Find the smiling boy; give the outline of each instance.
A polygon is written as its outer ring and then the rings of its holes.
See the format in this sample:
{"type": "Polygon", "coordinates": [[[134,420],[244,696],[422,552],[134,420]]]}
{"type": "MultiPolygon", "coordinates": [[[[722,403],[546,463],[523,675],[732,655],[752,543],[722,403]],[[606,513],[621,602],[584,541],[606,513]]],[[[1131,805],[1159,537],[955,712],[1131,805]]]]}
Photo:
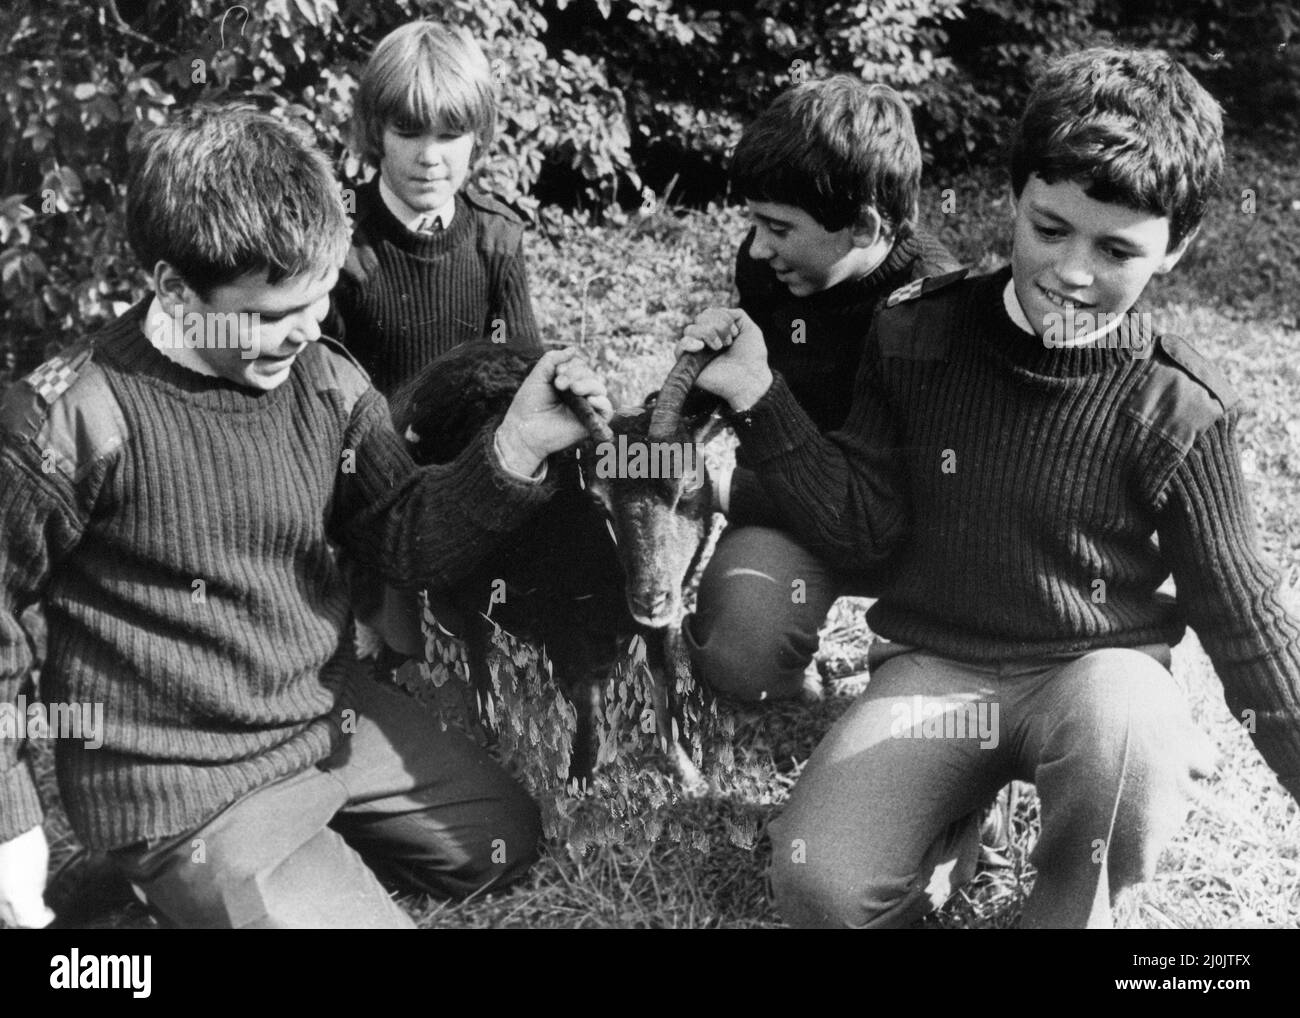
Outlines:
{"type": "Polygon", "coordinates": [[[487,152],[494,136],[497,114],[491,69],[481,49],[466,30],[418,20],[394,30],[377,45],[360,77],[353,119],[353,146],[379,173],[357,191],[353,244],[334,295],[335,311],[328,323],[368,371],[377,389],[387,397],[434,357],[461,343],[487,338],[529,354],[541,351],[523,260],[521,220],[501,202],[466,185],[473,167],[487,152]]]}
{"type": "MultiPolygon", "coordinates": [[[[104,715],[102,746],[60,740],[55,758],[62,802],[81,844],[108,855],[165,924],[188,927],[410,927],[378,876],[412,889],[462,896],[517,879],[531,865],[539,834],[537,810],[523,790],[470,739],[448,730],[357,662],[339,549],[408,593],[426,582],[455,582],[550,496],[545,457],[586,435],[556,391],[570,387],[610,414],[600,381],[567,351],[545,354],[502,418],[452,464],[416,469],[382,399],[347,352],[319,329],[348,241],[347,219],[329,165],[304,128],[242,106],[200,106],[147,133],[132,156],[127,189],[128,238],[153,280],[154,294],[6,391],[0,417],[0,704],[29,693],[30,650],[17,617],[31,603],[43,604],[50,638],[39,690],[46,704],[101,705],[104,715]],[[170,330],[193,316],[238,325],[238,341],[206,346],[170,330]]],[[[24,740],[0,739],[0,921],[36,927],[52,919],[42,901],[47,853],[37,789],[24,740]]]]}
{"type": "Polygon", "coordinates": [[[952,858],[953,826],[1013,778],[1037,785],[1043,827],[1031,858],[1038,875],[1021,917],[1024,926],[1108,926],[1115,894],[1153,875],[1158,856],[1185,816],[1188,775],[1206,770],[1204,747],[1168,668],[1171,647],[1193,625],[1223,682],[1228,704],[1289,792],[1300,798],[1300,625],[1283,605],[1279,573],[1260,555],[1235,443],[1241,404],[1220,373],[1178,337],[1144,332],[1148,318],[1132,309],[1152,276],[1172,269],[1189,245],[1221,177],[1223,154],[1220,108],[1185,69],[1161,53],[1099,49],[1056,60],[1036,85],[1016,132],[1011,162],[1015,225],[1011,267],[981,278],[941,277],[895,294],[872,328],[849,419],[842,431],[822,436],[768,365],[761,334],[741,312],[712,308],[692,325],[680,348],[727,347],[696,383],[728,399],[747,456],[786,522],[815,552],[868,569],[889,563],[889,581],[867,616],[873,630],[892,641],[873,667],[870,685],[809,759],[781,816],[770,825],[776,904],[792,924],[866,927],[908,925],[934,904],[926,890],[939,864],[952,858]],[[995,706],[1001,729],[997,743],[941,736],[955,712],[980,716],[995,706]],[[1109,316],[1109,327],[1061,343],[1063,315],[1109,316]],[[921,717],[899,727],[898,706],[920,702],[921,717]],[[1176,598],[1159,590],[1172,572],[1176,598]]]}
{"type": "MultiPolygon", "coordinates": [[[[733,187],[745,198],[753,227],[737,254],[735,275],[740,305],[764,334],[772,367],[781,372],[794,399],[821,432],[841,427],[850,408],[853,382],[869,325],[888,294],[910,281],[956,268],[956,262],[937,240],[915,226],[922,158],[907,105],[891,88],[842,75],[789,88],[744,131],[732,164],[733,187]]],[[[716,502],[730,521],[701,580],[695,611],[682,628],[697,673],[715,689],[749,701],[820,694],[820,679],[812,663],[820,628],[837,596],[867,592],[863,579],[812,553],[773,516],[759,480],[742,460],[736,472],[718,476],[716,502]]]]}

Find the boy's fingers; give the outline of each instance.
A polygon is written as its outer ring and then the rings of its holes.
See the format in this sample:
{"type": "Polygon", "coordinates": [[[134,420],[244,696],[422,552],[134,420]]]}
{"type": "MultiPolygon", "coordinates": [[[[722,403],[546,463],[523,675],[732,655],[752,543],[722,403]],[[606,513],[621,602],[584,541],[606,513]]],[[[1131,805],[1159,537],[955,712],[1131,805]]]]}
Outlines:
{"type": "Polygon", "coordinates": [[[730,326],[732,318],[730,310],[721,308],[708,308],[698,314],[694,324],[704,328],[710,328],[724,333],[730,326]]]}
{"type": "Polygon", "coordinates": [[[597,376],[593,374],[579,376],[557,376],[557,383],[557,387],[566,389],[578,395],[587,396],[605,395],[605,387],[603,381],[597,376]],[[566,383],[562,387],[558,384],[562,380],[566,383]]]}
{"type": "Polygon", "coordinates": [[[705,326],[697,324],[686,326],[683,335],[683,339],[694,339],[713,349],[721,349],[728,345],[734,336],[729,327],[720,324],[716,326],[705,326]]]}
{"type": "Polygon", "coordinates": [[[554,379],[561,366],[578,356],[578,351],[570,346],[559,350],[551,350],[544,353],[537,363],[535,370],[540,369],[544,378],[554,379]]]}

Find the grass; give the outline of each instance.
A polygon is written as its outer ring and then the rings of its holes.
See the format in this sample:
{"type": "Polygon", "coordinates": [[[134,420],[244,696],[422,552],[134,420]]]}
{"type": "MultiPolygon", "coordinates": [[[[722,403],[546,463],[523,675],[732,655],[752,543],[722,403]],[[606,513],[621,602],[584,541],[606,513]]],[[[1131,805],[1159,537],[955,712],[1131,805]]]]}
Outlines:
{"type": "MultiPolygon", "coordinates": [[[[764,893],[765,846],[743,847],[730,843],[728,821],[767,820],[782,804],[812,749],[867,681],[860,671],[867,634],[863,601],[843,599],[829,618],[818,658],[835,678],[823,703],[736,707],[736,773],[725,789],[669,808],[686,829],[711,833],[707,854],[665,841],[643,850],[610,846],[579,856],[553,842],[522,886],[461,904],[407,896],[402,903],[422,927],[573,927],[624,928],[775,927],[781,924],[764,893]]],[[[1214,205],[1200,234],[1179,269],[1148,292],[1159,331],[1182,334],[1223,370],[1246,404],[1240,439],[1262,547],[1281,568],[1296,610],[1300,612],[1300,421],[1300,157],[1300,143],[1231,146],[1225,199],[1214,205]],[[1255,213],[1243,212],[1241,191],[1255,191],[1255,213]]],[[[746,227],[736,208],[662,212],[614,230],[568,223],[550,239],[533,234],[529,254],[535,304],[548,338],[579,344],[606,376],[617,402],[631,403],[656,387],[671,361],[671,344],[697,309],[729,299],[734,249],[746,227]]],[[[1191,816],[1164,854],[1157,877],[1118,903],[1116,925],[1141,929],[1300,926],[1300,813],[1226,709],[1220,684],[1193,635],[1175,649],[1174,675],[1187,694],[1195,720],[1211,736],[1221,758],[1216,776],[1198,784],[1191,816]]],[[[1009,204],[997,175],[980,169],[960,181],[933,181],[926,194],[923,219],[964,259],[986,269],[1005,261],[1009,250],[1009,204]],[[956,211],[939,212],[942,188],[956,191],[956,211]]],[[[1013,818],[1012,868],[984,872],[926,924],[941,927],[983,928],[1014,926],[1034,877],[1028,861],[1037,831],[1037,800],[1025,785],[1013,818]]],[[[75,844],[57,807],[46,823],[56,865],[75,844]]],[[[148,923],[139,909],[125,909],[102,920],[113,927],[148,923]]],[[[47,757],[38,768],[48,803],[54,786],[47,757]]]]}

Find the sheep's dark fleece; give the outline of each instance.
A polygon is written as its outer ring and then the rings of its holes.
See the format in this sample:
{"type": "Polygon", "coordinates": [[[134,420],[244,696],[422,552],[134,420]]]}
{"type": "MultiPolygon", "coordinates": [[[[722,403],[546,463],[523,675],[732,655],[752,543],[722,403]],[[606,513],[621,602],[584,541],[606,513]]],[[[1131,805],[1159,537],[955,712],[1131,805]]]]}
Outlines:
{"type": "MultiPolygon", "coordinates": [[[[551,458],[548,469],[556,473],[559,492],[522,527],[503,541],[472,574],[444,596],[458,611],[469,644],[471,668],[484,661],[491,628],[481,616],[485,614],[514,636],[546,646],[558,685],[579,709],[579,732],[574,746],[572,774],[586,776],[594,764],[590,707],[594,708],[596,692],[614,666],[628,636],[639,630],[626,606],[624,574],[603,512],[581,486],[578,454],[573,451],[551,458]],[[489,604],[495,580],[505,581],[505,603],[489,604]]],[[[397,433],[406,435],[414,460],[420,465],[452,461],[484,428],[499,421],[537,358],[526,358],[500,344],[483,341],[461,345],[436,359],[391,398],[391,409],[397,433]]]]}

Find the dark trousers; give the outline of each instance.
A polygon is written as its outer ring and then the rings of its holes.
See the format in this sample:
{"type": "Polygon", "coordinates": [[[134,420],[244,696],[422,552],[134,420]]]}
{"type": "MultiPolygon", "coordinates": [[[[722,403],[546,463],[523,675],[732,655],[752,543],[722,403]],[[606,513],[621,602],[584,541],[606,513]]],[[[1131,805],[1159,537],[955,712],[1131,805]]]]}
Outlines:
{"type": "Polygon", "coordinates": [[[701,579],[695,613],[684,620],[683,633],[696,673],[714,689],[745,701],[799,697],[804,673],[819,646],[819,631],[837,597],[858,593],[851,578],[833,571],[782,530],[746,525],[725,530],[701,579]]]}
{"type": "Polygon", "coordinates": [[[349,700],[356,710],[355,730],[333,756],[307,771],[274,782],[244,796],[192,832],[114,851],[113,859],[167,925],[202,928],[411,928],[412,921],[391,899],[378,877],[407,888],[458,897],[507,884],[522,875],[535,859],[541,830],[537,808],[522,788],[478,746],[456,730],[441,731],[438,722],[398,690],[368,677],[353,679],[349,700]]]}

